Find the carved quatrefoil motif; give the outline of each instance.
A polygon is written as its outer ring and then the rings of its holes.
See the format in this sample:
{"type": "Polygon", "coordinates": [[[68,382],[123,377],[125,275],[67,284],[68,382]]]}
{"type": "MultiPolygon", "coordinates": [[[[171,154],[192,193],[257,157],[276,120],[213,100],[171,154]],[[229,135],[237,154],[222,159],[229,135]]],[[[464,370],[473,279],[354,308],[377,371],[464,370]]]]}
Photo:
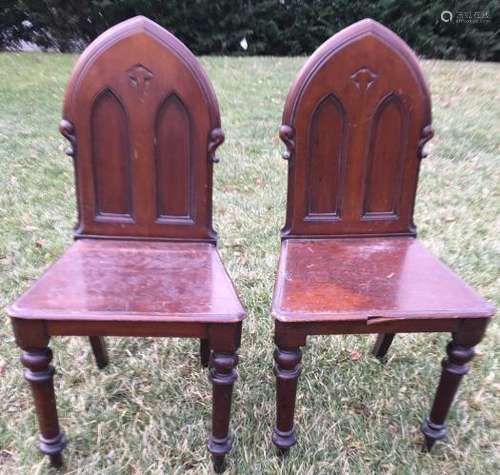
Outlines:
{"type": "Polygon", "coordinates": [[[139,95],[141,101],[147,92],[150,82],[154,75],[149,69],[144,66],[140,64],[136,64],[127,70],[127,74],[131,85],[136,88],[139,95]]]}
{"type": "Polygon", "coordinates": [[[377,79],[378,75],[366,67],[362,67],[351,75],[350,78],[354,83],[357,89],[361,91],[364,94],[372,85],[377,79]]]}

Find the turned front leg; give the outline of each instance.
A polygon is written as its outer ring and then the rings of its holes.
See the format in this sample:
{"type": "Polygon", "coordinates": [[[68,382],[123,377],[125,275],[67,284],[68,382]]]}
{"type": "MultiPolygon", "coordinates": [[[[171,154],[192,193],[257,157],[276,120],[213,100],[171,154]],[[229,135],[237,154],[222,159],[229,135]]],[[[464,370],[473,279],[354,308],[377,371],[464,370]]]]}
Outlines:
{"type": "Polygon", "coordinates": [[[237,377],[236,367],[238,359],[234,352],[226,353],[213,351],[210,356],[209,364],[210,366],[210,377],[213,387],[213,402],[212,425],[212,432],[209,437],[208,448],[213,457],[214,469],[217,473],[221,473],[224,469],[224,465],[225,455],[232,449],[233,439],[229,431],[229,426],[233,385],[237,377]]]}
{"type": "Polygon", "coordinates": [[[61,453],[66,444],[64,434],[60,431],[57,413],[56,402],[53,383],[54,368],[50,363],[52,359],[52,351],[47,347],[43,348],[26,348],[21,357],[21,362],[25,366],[24,375],[25,379],[30,383],[32,391],[37,415],[40,432],[40,439],[39,448],[41,452],[49,456],[50,460],[52,466],[58,467],[62,466],[63,462],[61,453]]]}
{"type": "Polygon", "coordinates": [[[430,415],[423,421],[421,429],[425,437],[425,447],[429,452],[436,441],[445,437],[447,431],[447,427],[445,421],[455,396],[459,385],[463,377],[469,370],[468,364],[474,356],[474,347],[481,339],[484,333],[488,321],[478,319],[477,321],[471,320],[466,321],[461,325],[459,330],[453,334],[452,340],[447,346],[447,357],[442,360],[442,371],[439,383],[430,415]]]}
{"type": "Polygon", "coordinates": [[[296,434],[294,426],[294,417],[296,394],[298,378],[301,371],[301,361],[302,355],[300,347],[286,347],[278,346],[274,353],[275,364],[274,371],[276,378],[277,391],[276,395],[277,413],[277,419],[272,438],[274,444],[281,450],[286,450],[296,443],[296,434]]]}

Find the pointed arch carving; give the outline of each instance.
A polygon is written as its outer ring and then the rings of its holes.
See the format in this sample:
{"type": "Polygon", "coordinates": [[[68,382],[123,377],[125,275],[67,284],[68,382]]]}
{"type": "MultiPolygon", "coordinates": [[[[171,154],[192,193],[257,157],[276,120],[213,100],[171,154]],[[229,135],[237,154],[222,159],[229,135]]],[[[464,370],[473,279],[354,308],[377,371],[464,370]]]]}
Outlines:
{"type": "Polygon", "coordinates": [[[127,115],[122,103],[116,94],[111,88],[107,87],[98,94],[93,102],[91,116],[92,138],[92,175],[94,186],[96,219],[117,219],[122,218],[128,221],[132,219],[132,199],[131,166],[127,115]]]}
{"type": "Polygon", "coordinates": [[[310,157],[308,164],[307,177],[307,214],[306,219],[340,219],[342,191],[344,184],[345,152],[345,138],[346,112],[337,97],[332,93],[323,98],[318,104],[312,115],[310,129],[308,135],[309,148],[308,152],[310,157]]]}
{"type": "Polygon", "coordinates": [[[401,177],[404,165],[407,128],[408,130],[406,107],[398,93],[392,92],[380,101],[375,110],[370,128],[366,162],[366,170],[364,190],[363,219],[388,219],[397,218],[399,212],[402,182],[401,177]]]}
{"type": "Polygon", "coordinates": [[[191,145],[190,118],[189,113],[180,97],[176,93],[172,93],[167,96],[158,109],[156,117],[155,149],[156,171],[157,217],[160,222],[180,220],[192,221],[192,169],[190,143],[191,145]]]}

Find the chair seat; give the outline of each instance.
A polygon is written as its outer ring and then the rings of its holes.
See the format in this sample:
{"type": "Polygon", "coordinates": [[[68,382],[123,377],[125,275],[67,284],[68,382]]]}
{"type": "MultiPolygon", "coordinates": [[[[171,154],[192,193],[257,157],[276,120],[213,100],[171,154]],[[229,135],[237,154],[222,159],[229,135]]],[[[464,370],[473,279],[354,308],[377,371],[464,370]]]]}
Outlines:
{"type": "Polygon", "coordinates": [[[10,316],[21,318],[80,320],[161,321],[218,322],[227,323],[243,320],[244,311],[214,245],[207,243],[188,243],[83,239],[75,242],[54,265],[49,268],[35,283],[32,287],[7,309],[10,316]]]}
{"type": "Polygon", "coordinates": [[[488,317],[494,315],[494,309],[440,261],[424,248],[417,239],[410,237],[396,237],[378,238],[309,239],[291,239],[283,241],[277,280],[274,295],[272,313],[275,319],[284,322],[366,320],[378,318],[443,318],[488,317]]]}

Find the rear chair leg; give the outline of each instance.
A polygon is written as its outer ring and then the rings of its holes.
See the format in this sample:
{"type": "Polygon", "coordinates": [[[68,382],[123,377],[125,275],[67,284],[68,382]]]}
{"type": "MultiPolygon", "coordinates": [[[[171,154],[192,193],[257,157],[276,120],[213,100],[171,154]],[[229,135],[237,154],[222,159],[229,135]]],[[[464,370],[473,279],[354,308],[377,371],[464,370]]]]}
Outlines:
{"type": "Polygon", "coordinates": [[[202,367],[208,367],[209,364],[210,350],[208,339],[200,339],[200,358],[202,367]]]}
{"type": "Polygon", "coordinates": [[[109,363],[109,358],[106,343],[104,337],[100,336],[90,336],[89,338],[92,349],[98,368],[101,369],[105,368],[109,363]]]}
{"type": "Polygon", "coordinates": [[[372,354],[376,357],[380,359],[384,358],[388,351],[392,343],[395,333],[382,333],[377,335],[377,339],[374,346],[372,350],[372,354]]]}
{"type": "Polygon", "coordinates": [[[460,382],[462,378],[469,370],[468,364],[472,359],[474,355],[474,346],[479,343],[483,335],[489,319],[476,319],[476,321],[471,319],[463,321],[458,331],[452,334],[452,340],[447,347],[447,357],[442,360],[442,371],[439,383],[430,415],[423,422],[421,428],[425,438],[425,445],[424,450],[430,451],[436,441],[445,437],[447,430],[445,420],[458,388],[460,382]]]}

